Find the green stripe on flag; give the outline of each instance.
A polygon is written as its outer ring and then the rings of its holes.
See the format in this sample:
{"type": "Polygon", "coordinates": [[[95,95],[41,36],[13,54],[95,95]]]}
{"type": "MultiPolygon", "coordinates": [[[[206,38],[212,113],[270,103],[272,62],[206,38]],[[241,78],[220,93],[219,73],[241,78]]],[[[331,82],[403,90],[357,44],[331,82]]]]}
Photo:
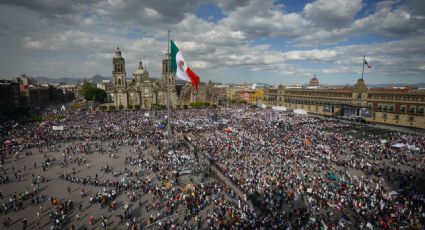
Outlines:
{"type": "Polygon", "coordinates": [[[170,71],[175,73],[177,70],[176,56],[179,51],[179,50],[173,41],[171,39],[171,67],[170,71]]]}

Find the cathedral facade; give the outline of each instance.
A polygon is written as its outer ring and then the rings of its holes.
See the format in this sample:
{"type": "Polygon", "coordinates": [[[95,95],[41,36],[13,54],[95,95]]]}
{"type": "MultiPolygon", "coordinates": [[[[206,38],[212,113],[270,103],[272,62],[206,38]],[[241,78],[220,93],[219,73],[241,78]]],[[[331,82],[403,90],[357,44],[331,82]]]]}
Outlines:
{"type": "Polygon", "coordinates": [[[170,104],[173,108],[187,106],[191,103],[197,101],[207,102],[211,104],[216,104],[212,89],[214,85],[211,81],[206,84],[201,82],[199,86],[199,93],[194,89],[190,82],[180,82],[183,84],[176,84],[175,73],[168,73],[169,63],[168,53],[162,61],[162,66],[161,79],[150,78],[148,71],[143,66],[142,61],[139,61],[138,69],[132,74],[133,78],[127,80],[126,75],[125,60],[123,57],[121,51],[118,46],[112,61],[113,66],[112,77],[112,89],[107,92],[112,100],[116,108],[135,108],[136,106],[140,106],[140,108],[149,109],[153,107],[153,105],[163,106],[167,106],[167,85],[169,89],[170,104]]]}

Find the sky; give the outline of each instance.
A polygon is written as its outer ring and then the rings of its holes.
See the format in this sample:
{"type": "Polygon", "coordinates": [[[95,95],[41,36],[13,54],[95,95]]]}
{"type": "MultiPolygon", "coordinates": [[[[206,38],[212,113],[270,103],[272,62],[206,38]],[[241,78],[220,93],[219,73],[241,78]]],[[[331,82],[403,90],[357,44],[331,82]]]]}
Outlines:
{"type": "Polygon", "coordinates": [[[425,82],[425,0],[390,0],[386,1],[356,0],[233,0],[72,0],[0,0],[0,77],[10,78],[25,74],[32,76],[63,77],[90,77],[96,74],[112,76],[112,58],[118,45],[126,61],[127,78],[131,78],[140,59],[152,78],[160,78],[161,62],[167,51],[167,29],[171,30],[171,38],[179,48],[191,68],[205,81],[229,83],[252,83],[256,82],[287,85],[304,84],[315,74],[321,84],[353,85],[362,74],[363,55],[373,68],[365,68],[364,77],[367,84],[385,83],[406,84],[425,82]]]}

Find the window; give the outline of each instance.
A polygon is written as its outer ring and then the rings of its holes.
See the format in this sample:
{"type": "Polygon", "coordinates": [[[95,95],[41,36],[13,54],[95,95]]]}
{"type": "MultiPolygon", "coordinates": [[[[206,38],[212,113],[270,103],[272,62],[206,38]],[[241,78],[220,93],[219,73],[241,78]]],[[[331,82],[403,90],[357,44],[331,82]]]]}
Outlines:
{"type": "Polygon", "coordinates": [[[417,112],[419,112],[417,113],[423,115],[425,111],[425,107],[419,107],[417,112]]]}
{"type": "Polygon", "coordinates": [[[406,111],[407,106],[405,105],[401,105],[400,110],[401,113],[405,113],[406,111]]]}
{"type": "Polygon", "coordinates": [[[383,113],[383,117],[382,115],[383,119],[387,119],[387,114],[385,113],[383,113]]]}
{"type": "Polygon", "coordinates": [[[383,105],[383,111],[387,111],[388,110],[388,106],[387,105],[383,105]]]}
{"type": "Polygon", "coordinates": [[[383,105],[382,104],[378,104],[378,108],[376,109],[381,110],[383,109],[383,105]]]}
{"type": "Polygon", "coordinates": [[[395,120],[399,120],[399,118],[400,118],[398,114],[397,113],[394,117],[395,120]]]}
{"type": "Polygon", "coordinates": [[[388,108],[389,113],[390,112],[394,112],[394,105],[389,105],[388,108]]]}
{"type": "Polygon", "coordinates": [[[416,113],[416,107],[414,106],[410,106],[409,111],[409,113],[416,113]]]}
{"type": "Polygon", "coordinates": [[[373,104],[372,103],[368,103],[368,108],[372,108],[373,106],[373,104]]]}
{"type": "Polygon", "coordinates": [[[413,122],[414,120],[414,116],[409,116],[409,122],[413,122]]]}

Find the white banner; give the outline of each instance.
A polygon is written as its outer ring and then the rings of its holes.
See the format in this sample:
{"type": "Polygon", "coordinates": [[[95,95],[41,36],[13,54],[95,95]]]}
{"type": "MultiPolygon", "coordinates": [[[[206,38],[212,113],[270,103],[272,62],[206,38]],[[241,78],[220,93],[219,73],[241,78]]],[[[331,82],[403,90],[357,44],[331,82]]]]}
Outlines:
{"type": "Polygon", "coordinates": [[[52,126],[53,130],[61,131],[65,129],[64,128],[63,126],[52,126]]]}

